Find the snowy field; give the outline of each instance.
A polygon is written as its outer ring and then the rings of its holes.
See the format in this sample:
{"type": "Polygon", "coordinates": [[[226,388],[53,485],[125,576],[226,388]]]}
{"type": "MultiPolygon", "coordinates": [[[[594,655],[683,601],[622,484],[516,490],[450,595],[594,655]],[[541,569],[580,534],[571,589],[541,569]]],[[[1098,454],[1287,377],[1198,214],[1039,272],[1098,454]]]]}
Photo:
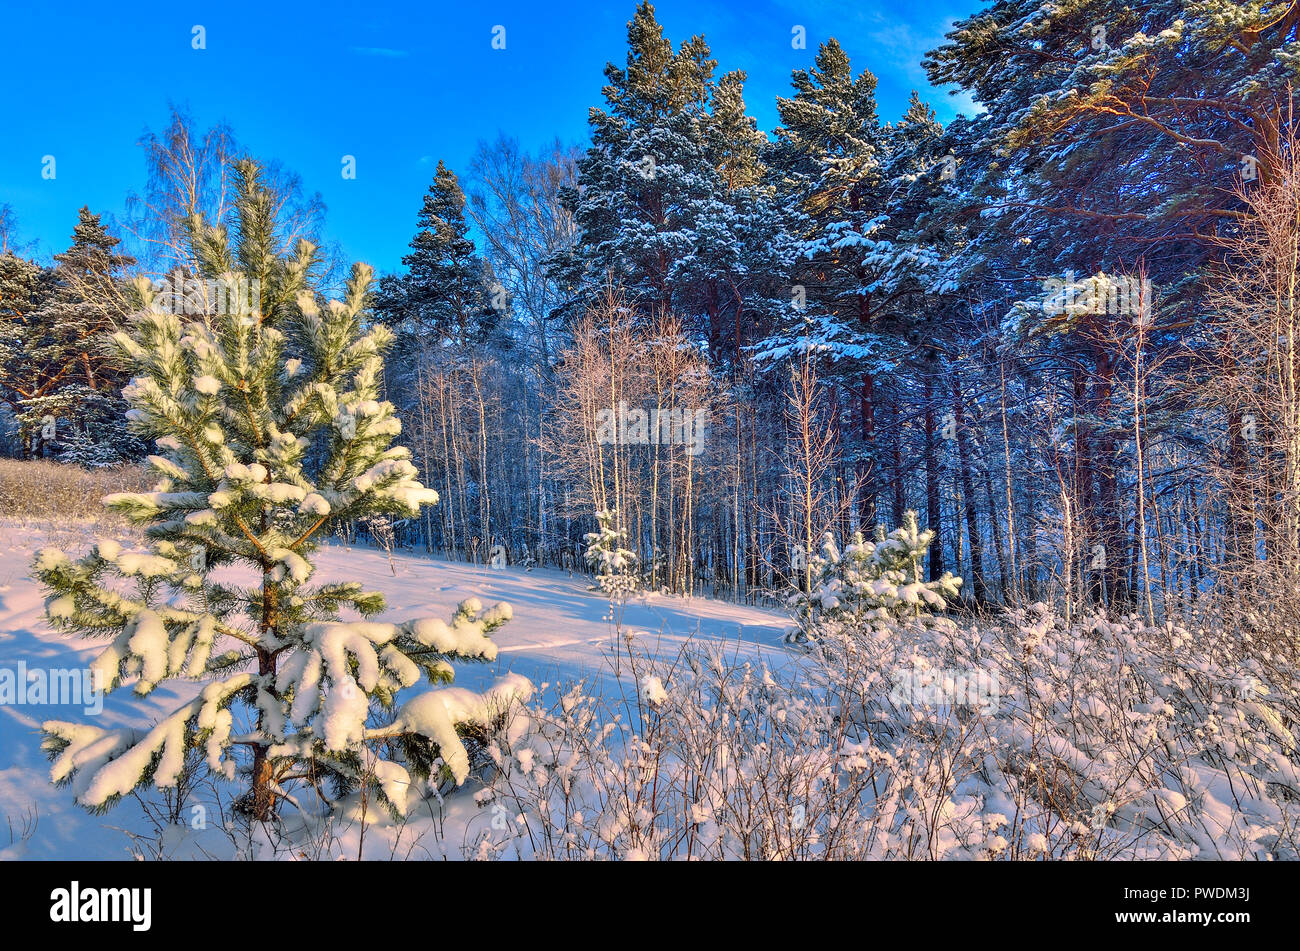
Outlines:
{"type": "MultiPolygon", "coordinates": [[[[397,621],[422,616],[449,618],[460,601],[475,596],[485,604],[504,601],[513,605],[515,618],[493,636],[501,651],[492,664],[457,664],[456,685],[481,690],[506,672],[520,673],[539,685],[585,680],[597,690],[618,692],[614,672],[615,636],[608,599],[588,589],[589,580],[550,569],[489,568],[403,554],[393,555],[394,574],[383,552],[334,545],[320,552],[318,578],[357,580],[386,594],[389,606],[379,620],[397,621]]],[[[150,819],[135,800],[127,798],[104,816],[94,816],[73,803],[71,792],[50,785],[48,761],[40,748],[39,724],[46,719],[89,720],[79,707],[0,705],[0,859],[125,858],[140,851],[130,835],[155,835],[150,819]]],[[[0,553],[0,669],[85,668],[105,642],[68,639],[51,631],[43,620],[43,600],[28,566],[35,551],[51,543],[73,552],[96,537],[92,527],[4,524],[0,553]]],[[[780,613],[709,600],[643,595],[625,605],[622,624],[641,653],[672,658],[688,640],[722,642],[736,659],[777,660],[788,619],[780,613]]],[[[474,836],[476,823],[490,824],[490,816],[474,805],[470,789],[453,796],[436,837],[415,817],[401,835],[373,835],[365,845],[366,857],[460,857],[461,841],[474,836]],[[449,825],[459,826],[455,841],[444,838],[449,825]]],[[[103,727],[142,726],[190,697],[172,680],[141,701],[126,689],[109,694],[95,723],[103,727]]],[[[176,844],[175,855],[229,855],[230,844],[214,828],[176,844]]],[[[333,854],[356,856],[358,830],[342,829],[332,847],[333,854]]]]}

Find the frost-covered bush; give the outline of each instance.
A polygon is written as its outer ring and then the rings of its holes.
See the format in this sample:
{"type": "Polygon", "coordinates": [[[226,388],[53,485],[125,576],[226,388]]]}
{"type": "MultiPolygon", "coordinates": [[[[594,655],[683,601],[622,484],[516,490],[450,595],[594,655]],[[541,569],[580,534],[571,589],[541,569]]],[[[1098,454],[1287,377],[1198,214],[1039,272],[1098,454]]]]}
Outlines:
{"type": "Polygon", "coordinates": [[[407,449],[391,444],[401,428],[390,403],[378,399],[383,354],[391,342],[390,330],[362,322],[371,270],[357,264],[343,300],[325,300],[314,286],[315,250],[304,241],[288,256],[279,256],[270,202],[254,165],[239,164],[237,235],[228,241],[225,229],[197,227],[193,250],[210,277],[237,287],[259,274],[260,286],[250,300],[183,319],[141,283],[142,309],[115,342],[136,373],[126,392],[131,430],[159,447],[149,461],[160,478],[152,491],[111,494],[104,503],[143,528],[147,549],[133,551],[105,539],[79,561],[48,548],[35,559],[50,624],[65,632],[109,640],[91,667],[109,691],[130,682],[143,697],[168,680],[197,681],[199,691],[148,729],[111,729],[59,721],[43,723],[54,781],[72,783],[78,802],[99,810],[143,786],[174,789],[195,754],[215,776],[242,781],[244,810],[263,821],[302,787],[326,800],[361,787],[398,814],[432,785],[465,780],[470,758],[460,736],[489,731],[513,698],[530,694],[528,681],[507,676],[483,697],[450,688],[422,694],[400,705],[398,695],[422,681],[442,685],[454,679],[450,660],[492,661],[498,652],[489,635],[512,617],[510,606],[465,601],[450,621],[418,619],[399,624],[344,619],[380,613],[385,599],[352,580],[316,580],[312,554],[338,524],[355,519],[416,514],[438,496],[418,482],[407,449]]]}
{"type": "Polygon", "coordinates": [[[809,590],[795,590],[788,601],[799,626],[793,637],[800,640],[814,636],[824,623],[848,621],[874,631],[908,618],[928,618],[947,607],[948,601],[957,598],[962,579],[946,572],[936,581],[922,581],[922,564],[927,550],[934,537],[933,530],[919,531],[916,512],[906,512],[903,523],[887,535],[883,526],[877,524],[874,541],[866,541],[859,532],[841,553],[830,532],[824,536],[821,551],[809,556],[809,590]]]}
{"type": "Polygon", "coordinates": [[[847,624],[823,631],[807,655],[770,664],[737,664],[721,651],[692,648],[665,663],[633,658],[638,689],[626,715],[579,685],[556,689],[550,706],[532,711],[533,727],[488,747],[499,769],[479,797],[483,806],[507,812],[512,821],[478,839],[476,854],[587,858],[1091,859],[1300,858],[1300,762],[1293,727],[1300,715],[1300,679],[1285,653],[1237,637],[1222,623],[1205,630],[1147,624],[1139,617],[1066,622],[1040,604],[995,623],[964,627],[909,621],[888,625],[847,624]]]}

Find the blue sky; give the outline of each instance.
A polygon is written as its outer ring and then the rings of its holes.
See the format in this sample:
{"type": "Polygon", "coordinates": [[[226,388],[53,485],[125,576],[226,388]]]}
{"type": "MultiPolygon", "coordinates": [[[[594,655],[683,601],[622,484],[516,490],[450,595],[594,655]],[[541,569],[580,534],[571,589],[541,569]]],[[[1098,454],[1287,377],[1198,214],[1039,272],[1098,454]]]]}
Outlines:
{"type": "MultiPolygon", "coordinates": [[[[317,2],[134,3],[125,5],[70,0],[57,6],[22,4],[5,14],[7,91],[0,157],[0,202],[13,205],[21,241],[35,241],[41,258],[65,248],[82,204],[111,216],[121,213],[126,192],[143,188],[145,169],[137,141],[145,130],[165,127],[169,100],[189,107],[203,126],[226,119],[242,144],[259,157],[276,158],[301,175],[308,192],[320,192],[327,206],[327,238],[382,271],[396,267],[414,228],[416,212],[439,157],[460,173],[478,142],[506,132],[531,150],[555,138],[585,142],[588,107],[602,104],[603,65],[624,60],[626,28],[635,2],[527,3],[486,0],[471,3],[317,2]],[[52,181],[40,176],[43,156],[55,156],[57,175],[52,181]],[[356,156],[356,179],[342,179],[342,156],[356,156]],[[492,50],[492,29],[505,26],[506,49],[492,50]],[[206,50],[192,49],[193,26],[206,30],[206,50]]],[[[661,0],[655,11],[674,44],[702,32],[722,70],[747,70],[746,102],[765,132],[778,125],[774,97],[788,94],[790,70],[811,65],[818,43],[835,35],[855,63],[878,74],[881,119],[897,118],[914,87],[930,100],[944,122],[971,104],[928,86],[919,61],[955,20],[978,10],[980,0],[932,0],[926,4],[813,0],[661,0]],[[807,50],[791,49],[791,30],[796,23],[807,28],[807,50]]]]}

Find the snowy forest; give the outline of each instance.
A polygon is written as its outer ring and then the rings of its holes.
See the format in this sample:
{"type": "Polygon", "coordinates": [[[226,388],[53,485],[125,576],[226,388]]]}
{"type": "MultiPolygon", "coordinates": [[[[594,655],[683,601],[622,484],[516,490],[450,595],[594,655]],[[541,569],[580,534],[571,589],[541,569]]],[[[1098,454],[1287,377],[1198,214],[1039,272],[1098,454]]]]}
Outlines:
{"type": "MultiPolygon", "coordinates": [[[[187,683],[182,702],[113,728],[47,719],[30,786],[3,785],[7,799],[73,797],[93,814],[131,802],[140,854],[171,858],[201,839],[187,812],[199,800],[226,816],[227,856],[281,857],[312,839],[315,857],[403,854],[400,831],[422,814],[431,856],[551,858],[1300,858],[1300,301],[1300,135],[1293,112],[1300,59],[1300,2],[1215,0],[997,0],[956,23],[922,62],[929,81],[977,104],[945,124],[918,93],[900,115],[881,115],[872,67],[828,37],[775,103],[780,125],[762,130],[746,102],[746,72],[716,59],[705,36],[669,36],[649,2],[636,6],[588,116],[589,139],[527,150],[505,127],[460,168],[439,160],[409,219],[382,222],[410,240],[400,266],[382,274],[344,258],[322,199],[274,155],[249,154],[232,119],[206,124],[181,104],[141,141],[146,173],[120,213],[81,207],[67,248],[42,260],[25,240],[21,203],[0,202],[0,516],[46,630],[100,640],[88,669],[151,704],[164,680],[187,683]],[[116,519],[79,531],[32,513],[69,478],[92,484],[116,519]],[[514,664],[506,635],[542,612],[549,636],[603,641],[576,660],[549,640],[535,670],[514,664]],[[452,688],[453,661],[494,663],[498,679],[452,688]],[[593,610],[571,618],[541,596],[560,583],[593,610]],[[390,620],[375,586],[408,615],[435,608],[450,620],[390,620]],[[325,815],[360,818],[356,832],[320,832],[325,815]],[[734,655],[747,630],[761,631],[762,656],[734,655]],[[467,597],[437,601],[438,577],[467,597]],[[653,647],[675,613],[673,648],[653,647]]],[[[35,823],[10,854],[42,853],[35,823]]]]}
{"type": "MultiPolygon", "coordinates": [[[[379,278],[368,312],[398,338],[381,388],[405,423],[402,440],[446,504],[392,527],[398,544],[469,560],[578,566],[597,511],[611,509],[651,588],[757,601],[788,584],[823,537],[897,526],[912,508],[935,534],[926,572],[960,574],[964,603],[1014,605],[1046,598],[1172,616],[1196,609],[1199,599],[1296,564],[1300,494],[1294,383],[1272,342],[1289,340],[1286,223],[1291,197],[1289,16],[1268,20],[1274,5],[1212,4],[1189,20],[1180,3],[1112,11],[1102,3],[1042,22],[1010,3],[961,25],[925,62],[933,78],[969,89],[984,110],[941,127],[924,101],[895,118],[877,115],[872,72],[828,40],[778,104],[783,124],[768,136],[746,114],[743,73],[715,63],[703,36],[674,47],[644,5],[629,26],[625,65],[611,65],[588,143],[525,154],[508,136],[482,146],[468,169],[438,168],[414,220],[402,270],[379,278]],[[1093,42],[1098,18],[1115,45],[1093,42]]],[[[131,313],[130,278],[143,274],[180,296],[205,292],[185,235],[195,213],[219,222],[234,214],[240,149],[230,127],[201,129],[181,111],[145,145],[150,179],[115,236],[92,209],[82,209],[69,246],[47,267],[22,256],[18,209],[5,207],[2,368],[7,454],[100,466],[141,459],[147,448],[127,432],[121,391],[128,374],[101,341],[131,313]]],[[[323,242],[324,212],[289,171],[264,170],[278,246],[323,242]]],[[[314,265],[337,287],[343,268],[325,255],[314,265]]]]}

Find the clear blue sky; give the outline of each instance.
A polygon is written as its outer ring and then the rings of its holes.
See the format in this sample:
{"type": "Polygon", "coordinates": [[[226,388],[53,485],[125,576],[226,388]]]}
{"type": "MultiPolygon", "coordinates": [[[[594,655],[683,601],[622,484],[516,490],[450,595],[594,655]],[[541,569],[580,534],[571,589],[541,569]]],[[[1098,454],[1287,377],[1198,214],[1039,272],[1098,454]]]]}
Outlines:
{"type": "MultiPolygon", "coordinates": [[[[626,58],[626,24],[636,9],[632,0],[602,3],[440,2],[398,3],[381,0],[337,2],[106,3],[72,0],[59,4],[20,4],[4,16],[7,86],[0,144],[0,202],[14,206],[21,241],[35,240],[41,258],[65,248],[82,204],[111,217],[122,212],[126,192],[143,188],[145,169],[137,140],[146,129],[163,129],[169,100],[189,107],[204,127],[225,118],[243,145],[259,157],[280,159],[326,200],[328,234],[354,259],[366,260],[382,271],[396,267],[414,228],[416,212],[439,157],[460,173],[478,142],[507,132],[530,150],[554,139],[585,142],[588,107],[602,104],[603,64],[626,58]],[[357,178],[345,181],[339,172],[343,154],[357,156],[357,178]],[[40,176],[42,156],[55,155],[58,175],[52,182],[40,176]],[[206,27],[206,50],[191,49],[192,26],[206,27]],[[492,28],[506,27],[506,50],[491,49],[492,28]]],[[[747,70],[746,103],[766,132],[778,125],[774,96],[788,95],[790,70],[810,65],[818,43],[835,35],[858,68],[878,74],[881,119],[896,119],[914,87],[930,100],[944,122],[971,105],[928,86],[919,63],[953,22],[979,9],[980,0],[866,0],[661,0],[655,10],[674,44],[702,32],[723,70],[747,70]],[[791,30],[796,23],[807,28],[807,50],[791,49],[791,30]]]]}

